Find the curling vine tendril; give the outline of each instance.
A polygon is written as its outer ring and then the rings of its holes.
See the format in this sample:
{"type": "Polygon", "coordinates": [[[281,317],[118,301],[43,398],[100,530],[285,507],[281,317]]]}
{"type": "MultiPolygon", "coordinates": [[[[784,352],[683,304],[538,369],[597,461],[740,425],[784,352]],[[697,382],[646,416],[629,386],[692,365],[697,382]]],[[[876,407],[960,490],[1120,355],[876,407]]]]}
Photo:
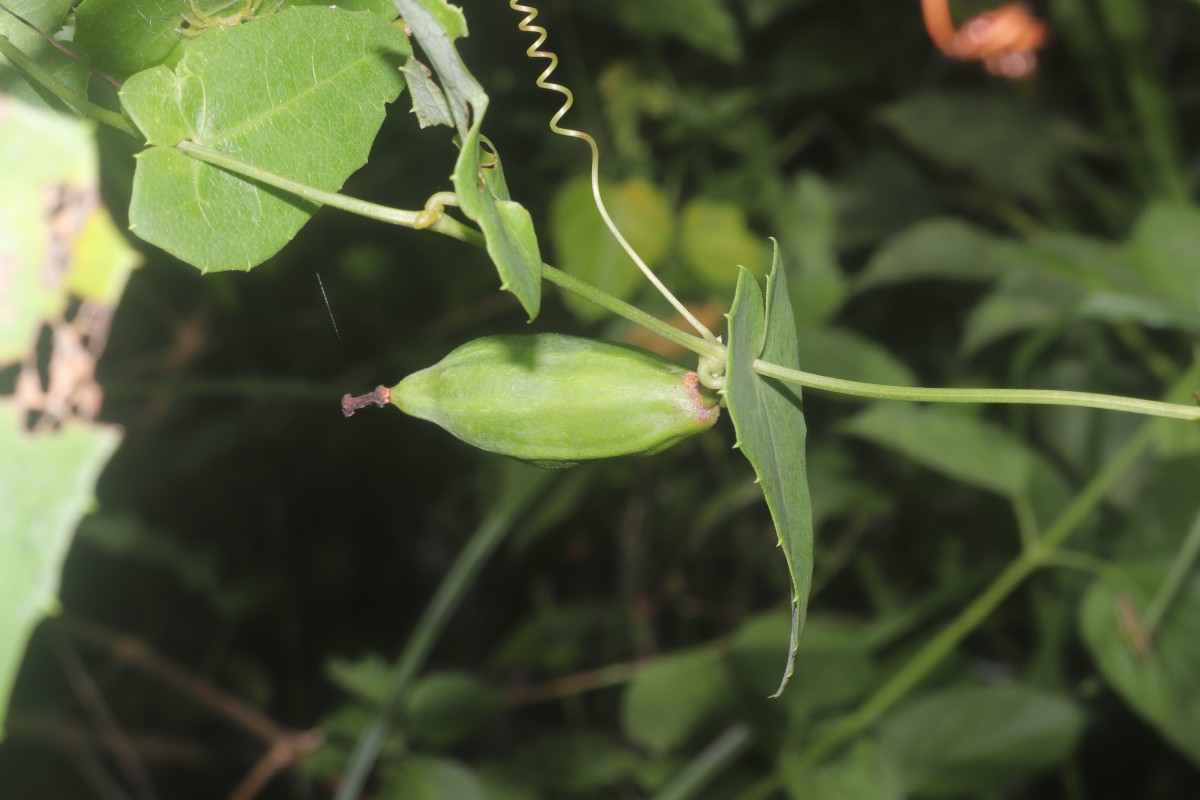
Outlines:
{"type": "Polygon", "coordinates": [[[553,133],[582,140],[589,146],[591,153],[591,184],[594,201],[606,226],[621,247],[644,275],[701,336],[710,341],[717,341],[713,333],[694,316],[664,285],[627,241],[611,218],[603,201],[599,186],[599,149],[594,139],[585,132],[563,127],[558,124],[574,103],[573,93],[567,87],[547,80],[558,67],[558,57],[553,51],[539,49],[549,37],[546,28],[533,24],[539,13],[535,7],[510,0],[509,5],[513,10],[527,15],[516,25],[523,32],[536,35],[537,39],[525,50],[528,57],[545,59],[550,63],[534,82],[540,88],[561,94],[564,98],[563,105],[550,117],[549,128],[553,133]]]}

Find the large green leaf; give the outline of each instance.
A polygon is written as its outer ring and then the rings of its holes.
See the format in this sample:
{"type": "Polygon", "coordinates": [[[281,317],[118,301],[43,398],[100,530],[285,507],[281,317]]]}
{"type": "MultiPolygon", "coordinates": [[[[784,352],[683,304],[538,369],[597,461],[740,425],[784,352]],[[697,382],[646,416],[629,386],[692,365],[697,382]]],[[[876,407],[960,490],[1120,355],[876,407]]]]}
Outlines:
{"type": "Polygon", "coordinates": [[[0,373],[42,360],[47,382],[24,367],[12,396],[0,396],[0,719],[2,723],[11,687],[29,636],[41,617],[55,610],[60,569],[78,522],[90,507],[96,478],[121,438],[119,428],[91,424],[101,395],[92,377],[101,327],[105,328],[136,260],[100,204],[95,146],[87,124],[0,95],[0,172],[5,178],[0,197],[0,373]],[[54,330],[49,349],[38,345],[45,330],[54,330]]]}
{"type": "Polygon", "coordinates": [[[182,155],[174,146],[185,139],[227,153],[264,169],[323,190],[334,191],[364,162],[384,116],[384,104],[395,99],[404,86],[398,70],[411,51],[402,32],[379,15],[324,7],[302,7],[236,26],[210,30],[189,46],[174,70],[161,65],[132,76],[121,91],[123,106],[153,146],[139,155],[130,210],[132,231],[204,271],[252,268],[282,248],[309,219],[318,206],[182,155]]]}
{"type": "Polygon", "coordinates": [[[1020,685],[955,687],[919,698],[896,710],[883,720],[880,733],[882,745],[899,767],[908,790],[927,796],[955,796],[995,791],[998,785],[1040,771],[1068,757],[1082,729],[1083,714],[1072,702],[1062,696],[1020,685]]]}
{"type": "Polygon", "coordinates": [[[737,445],[751,463],[764,493],[788,565],[793,591],[793,624],[787,664],[777,695],[782,692],[792,673],[799,637],[805,621],[812,576],[813,533],[812,514],[805,459],[806,426],[799,388],[757,375],[752,369],[755,358],[790,368],[798,368],[797,336],[777,244],[765,298],[750,272],[742,270],[729,317],[728,360],[724,393],[737,436],[737,445]]]}
{"type": "Polygon", "coordinates": [[[478,223],[485,236],[487,250],[500,275],[502,288],[513,292],[532,320],[540,309],[541,287],[541,257],[531,218],[526,209],[510,199],[495,150],[482,136],[481,129],[489,101],[487,94],[467,69],[452,40],[467,33],[461,14],[441,0],[394,0],[441,82],[441,87],[459,133],[461,149],[452,177],[460,208],[468,218],[478,223]]]}
{"type": "MultiPolygon", "coordinates": [[[[178,0],[84,0],[76,10],[77,33],[76,42],[81,52],[93,66],[121,81],[147,68],[160,64],[177,55],[183,36],[181,30],[184,12],[191,12],[187,4],[178,0]]],[[[195,5],[203,13],[217,13],[217,3],[211,0],[195,5]]]]}
{"type": "MultiPolygon", "coordinates": [[[[89,73],[82,64],[55,48],[34,30],[22,23],[13,15],[0,10],[0,35],[8,39],[13,45],[61,83],[81,96],[86,96],[89,73]]],[[[4,5],[40,30],[53,34],[61,30],[72,5],[71,0],[6,0],[4,5]]],[[[0,93],[18,98],[33,105],[61,109],[63,103],[0,56],[0,93]]]]}
{"type": "Polygon", "coordinates": [[[1200,576],[1194,573],[1185,582],[1149,639],[1149,647],[1142,652],[1131,639],[1129,611],[1145,610],[1169,572],[1169,562],[1156,561],[1120,564],[1120,584],[1113,579],[1095,581],[1083,598],[1080,611],[1080,628],[1084,640],[1105,679],[1135,710],[1196,765],[1200,766],[1200,640],[1200,576]]]}
{"type": "MultiPolygon", "coordinates": [[[[595,204],[589,178],[580,177],[570,181],[559,190],[551,204],[551,235],[560,269],[622,299],[630,299],[644,282],[641,273],[604,224],[595,204]]],[[[669,248],[674,221],[672,211],[666,200],[653,185],[641,180],[631,180],[618,184],[601,184],[601,190],[611,216],[630,244],[652,269],[659,264],[669,248]]],[[[564,295],[564,304],[579,318],[591,322],[607,313],[595,304],[569,293],[564,295]]]]}
{"type": "MultiPolygon", "coordinates": [[[[121,81],[143,70],[162,64],[173,65],[191,43],[207,33],[232,25],[244,7],[244,0],[84,0],[76,10],[76,45],[92,65],[121,81]]],[[[325,0],[261,0],[259,6],[242,18],[243,23],[270,15],[291,6],[331,5],[325,0]]],[[[388,19],[396,18],[397,12],[391,0],[343,0],[335,5],[344,11],[370,11],[388,19]]]]}
{"type": "Polygon", "coordinates": [[[668,753],[695,739],[723,712],[731,706],[733,701],[729,669],[717,653],[709,650],[682,653],[663,656],[638,673],[623,695],[621,708],[622,726],[630,739],[656,754],[668,753]]]}

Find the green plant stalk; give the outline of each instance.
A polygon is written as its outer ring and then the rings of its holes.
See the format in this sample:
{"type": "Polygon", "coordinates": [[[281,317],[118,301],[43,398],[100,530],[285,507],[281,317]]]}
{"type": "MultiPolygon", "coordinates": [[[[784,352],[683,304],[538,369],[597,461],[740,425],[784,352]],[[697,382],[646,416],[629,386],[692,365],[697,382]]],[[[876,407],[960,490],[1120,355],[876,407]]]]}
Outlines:
{"type": "Polygon", "coordinates": [[[11,42],[7,37],[0,35],[0,54],[29,77],[64,102],[90,118],[140,139],[141,135],[133,125],[120,114],[104,108],[88,100],[64,84],[40,66],[11,42]]]}
{"type": "MultiPolygon", "coordinates": [[[[1027,549],[998,576],[960,614],[921,649],[896,673],[855,711],[842,719],[800,754],[799,763],[804,767],[814,766],[856,737],[917,685],[1009,596],[1013,590],[1038,568],[1054,564],[1060,555],[1059,548],[1101,501],[1112,486],[1152,443],[1156,434],[1157,420],[1144,424],[1087,484],[1046,530],[1041,542],[1027,549]]],[[[1200,369],[1193,366],[1179,382],[1187,387],[1200,376],[1200,369]]]]}
{"type": "MultiPolygon", "coordinates": [[[[814,389],[869,398],[923,402],[1023,404],[1076,406],[1195,421],[1200,421],[1200,407],[1102,394],[1054,390],[998,389],[970,389],[901,387],[839,379],[793,369],[756,359],[752,367],[757,374],[814,389]]],[[[189,156],[267,185],[284,190],[318,203],[391,224],[415,228],[423,212],[400,210],[317,189],[245,162],[235,157],[189,141],[184,141],[175,146],[189,156]]],[[[699,355],[718,360],[724,359],[725,346],[681,331],[623,301],[547,264],[542,264],[543,278],[699,355]]],[[[443,213],[432,225],[420,226],[479,247],[485,246],[481,234],[443,213]]]]}
{"type": "Polygon", "coordinates": [[[1194,519],[1183,545],[1173,560],[1168,574],[1144,613],[1142,621],[1145,629],[1153,633],[1189,575],[1200,552],[1200,512],[1194,519]]]}
{"type": "Polygon", "coordinates": [[[860,382],[829,377],[787,368],[757,359],[753,368],[758,374],[815,389],[869,398],[924,402],[1017,404],[1074,406],[1128,412],[1151,416],[1200,421],[1200,407],[1096,393],[1054,390],[1004,389],[972,389],[901,387],[860,382]]]}
{"type": "Polygon", "coordinates": [[[386,696],[372,721],[359,737],[334,800],[357,800],[385,742],[410,684],[426,660],[436,640],[490,555],[511,530],[518,519],[557,473],[532,470],[530,479],[511,491],[505,492],[480,525],[443,578],[409,638],[392,671],[386,696]]]}
{"type": "MultiPolygon", "coordinates": [[[[190,141],[183,141],[176,146],[179,150],[193,158],[318,203],[372,219],[409,228],[416,228],[423,211],[407,211],[380,205],[315,188],[253,165],[227,154],[190,141]]],[[[542,275],[544,279],[578,295],[674,343],[699,354],[718,358],[723,357],[724,348],[714,342],[709,342],[680,330],[645,312],[615,297],[547,264],[542,264],[542,275]]],[[[442,213],[429,226],[420,226],[482,248],[486,243],[479,232],[442,213]]]]}
{"type": "Polygon", "coordinates": [[[755,737],[749,726],[739,722],[728,727],[699,754],[686,765],[665,788],[656,794],[654,800],[687,800],[695,796],[749,748],[755,737]]]}

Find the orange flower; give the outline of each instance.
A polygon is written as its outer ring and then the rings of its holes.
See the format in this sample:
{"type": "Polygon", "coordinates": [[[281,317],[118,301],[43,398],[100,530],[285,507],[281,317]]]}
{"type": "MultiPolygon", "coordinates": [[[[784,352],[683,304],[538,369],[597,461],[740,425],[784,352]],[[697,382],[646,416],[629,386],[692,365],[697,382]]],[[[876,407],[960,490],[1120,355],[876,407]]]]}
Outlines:
{"type": "Polygon", "coordinates": [[[1048,27],[1022,3],[1010,3],[979,15],[956,29],[951,18],[947,0],[921,0],[926,29],[935,44],[946,56],[963,61],[980,60],[991,74],[1013,79],[1023,78],[1032,74],[1037,67],[1036,51],[1045,45],[1049,35],[1048,27]]]}

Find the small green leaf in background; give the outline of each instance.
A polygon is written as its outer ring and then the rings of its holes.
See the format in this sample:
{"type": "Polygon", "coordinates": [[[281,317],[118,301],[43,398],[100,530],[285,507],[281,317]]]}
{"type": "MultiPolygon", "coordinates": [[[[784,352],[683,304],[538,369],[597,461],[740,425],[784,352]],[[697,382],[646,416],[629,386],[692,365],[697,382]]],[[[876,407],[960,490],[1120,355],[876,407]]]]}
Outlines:
{"type": "Polygon", "coordinates": [[[377,704],[382,703],[387,694],[394,666],[376,654],[357,660],[333,659],[328,663],[326,670],[330,681],[346,692],[362,700],[377,704]]]}
{"type": "MultiPolygon", "coordinates": [[[[60,82],[81,96],[86,96],[89,74],[84,66],[53,47],[41,36],[7,12],[0,10],[0,36],[4,36],[18,49],[60,82]]],[[[5,6],[40,30],[53,34],[62,29],[72,5],[72,0],[5,0],[5,6]]],[[[0,93],[19,99],[37,107],[61,109],[63,103],[34,82],[26,78],[23,72],[11,66],[5,57],[0,56],[0,93]]]]}
{"type": "MultiPolygon", "coordinates": [[[[1116,543],[1114,556],[1121,561],[1141,562],[1174,556],[1184,544],[1186,536],[1196,516],[1198,502],[1195,490],[1195,476],[1200,474],[1200,454],[1194,451],[1186,455],[1156,459],[1142,479],[1140,491],[1116,543]]],[[[1177,435],[1176,426],[1170,426],[1171,435],[1177,435]]]]}
{"type": "Polygon", "coordinates": [[[755,358],[789,368],[798,368],[797,335],[777,243],[765,298],[751,274],[742,269],[729,318],[729,338],[726,383],[723,392],[737,436],[737,446],[749,460],[762,487],[788,567],[793,591],[791,640],[784,676],[775,695],[781,694],[792,674],[800,634],[804,625],[812,576],[813,538],[812,510],[805,459],[806,426],[799,387],[760,377],[752,371],[755,358]]]}
{"type": "Polygon", "coordinates": [[[421,128],[442,125],[453,128],[454,121],[444,94],[432,79],[428,69],[415,58],[410,58],[405,64],[402,71],[412,100],[413,111],[421,128]]]}
{"type": "Polygon", "coordinates": [[[459,135],[461,149],[452,176],[461,211],[470,219],[478,223],[485,237],[486,249],[501,277],[501,287],[516,295],[532,321],[539,313],[541,297],[541,257],[532,221],[527,210],[511,199],[499,168],[499,156],[481,134],[482,126],[489,102],[488,95],[467,69],[453,43],[454,39],[467,35],[465,19],[460,10],[440,0],[395,0],[407,25],[422,48],[438,78],[459,135]]]}
{"type": "Polygon", "coordinates": [[[964,355],[974,354],[986,346],[1006,336],[1030,330],[1049,328],[1056,323],[1069,319],[1074,309],[1085,298],[1084,290],[1050,275],[1029,271],[1017,271],[1001,278],[996,287],[971,312],[965,324],[960,349],[964,355]]]}
{"type": "Polygon", "coordinates": [[[757,278],[764,277],[769,266],[770,256],[761,239],[750,230],[744,210],[733,204],[701,198],[688,201],[681,214],[680,229],[681,255],[693,274],[711,289],[723,292],[731,291],[736,285],[739,266],[747,268],[757,278]]]}
{"type": "Polygon", "coordinates": [[[617,0],[607,6],[622,25],[640,35],[652,37],[663,36],[674,37],[727,62],[738,62],[742,56],[742,48],[734,16],[729,11],[722,0],[656,0],[650,3],[639,0],[617,0]]]}
{"type": "Polygon", "coordinates": [[[395,768],[387,770],[379,796],[385,800],[488,800],[481,783],[472,771],[458,762],[448,759],[419,756],[409,756],[395,768]]]}
{"type": "Polygon", "coordinates": [[[873,740],[861,740],[848,753],[822,767],[803,771],[792,767],[787,754],[782,757],[780,767],[789,798],[793,800],[904,800],[907,796],[900,771],[887,752],[873,740]]]}
{"type": "Polygon", "coordinates": [[[1156,630],[1150,632],[1148,651],[1141,653],[1129,636],[1127,614],[1122,611],[1144,612],[1169,573],[1169,561],[1118,564],[1120,579],[1097,579],[1084,596],[1080,608],[1080,630],[1087,647],[1105,679],[1139,715],[1153,726],[1196,765],[1200,766],[1200,650],[1200,576],[1193,572],[1165,612],[1156,630]]]}
{"type": "MultiPolygon", "coordinates": [[[[818,615],[808,617],[803,646],[796,658],[797,680],[775,705],[783,704],[791,718],[805,718],[844,707],[865,695],[879,679],[881,670],[875,662],[862,627],[842,620],[818,615]]],[[[744,621],[734,635],[730,661],[735,679],[749,697],[761,697],[761,687],[778,676],[778,665],[787,655],[790,614],[770,611],[744,621]]]]}
{"type": "Polygon", "coordinates": [[[892,402],[880,402],[843,423],[842,431],[885,447],[955,480],[1011,498],[1023,494],[1027,489],[1035,456],[1020,438],[992,423],[976,418],[960,410],[934,406],[924,407],[892,402]]]}
{"type": "Polygon", "coordinates": [[[709,732],[712,723],[732,706],[729,669],[714,651],[695,651],[663,656],[638,673],[623,694],[621,708],[622,727],[629,738],[654,754],[665,754],[676,750],[709,732]]]}
{"type": "Polygon", "coordinates": [[[983,188],[1049,205],[1053,200],[1055,179],[1079,147],[1079,135],[1063,123],[1047,117],[1010,95],[951,92],[924,92],[911,94],[885,111],[882,118],[905,142],[937,163],[968,176],[983,188]]]}
{"type": "Polygon", "coordinates": [[[1160,202],[1152,205],[1139,217],[1129,242],[1126,255],[1136,272],[1163,298],[1192,310],[1200,309],[1200,209],[1193,205],[1160,202]]]}
{"type": "Polygon", "coordinates": [[[378,15],[323,7],[292,8],[242,25],[211,30],[191,44],[174,70],[161,65],[132,76],[121,91],[122,104],[152,146],[138,156],[130,210],[130,227],[137,235],[205,271],[252,268],[284,247],[318,207],[183,155],[172,147],[184,138],[237,157],[266,170],[326,191],[335,191],[364,162],[384,117],[384,105],[396,98],[404,85],[398,69],[411,52],[402,31],[378,15]]]}
{"type": "Polygon", "coordinates": [[[830,186],[814,173],[804,173],[797,178],[786,202],[777,210],[776,221],[783,233],[782,242],[789,255],[790,279],[790,298],[797,325],[803,328],[817,327],[840,309],[847,293],[846,281],[837,257],[836,244],[836,203],[830,186]]]}
{"type": "Polygon", "coordinates": [[[472,674],[463,672],[437,672],[422,677],[411,689],[405,701],[403,716],[407,733],[417,742],[423,745],[440,749],[456,745],[469,738],[489,723],[505,705],[504,694],[472,674]]]}
{"type": "Polygon", "coordinates": [[[0,205],[0,371],[15,370],[19,364],[46,359],[43,378],[18,377],[14,394],[0,398],[0,733],[12,685],[31,633],[43,616],[56,610],[60,570],[78,523],[92,505],[95,482],[122,437],[119,428],[91,423],[102,394],[91,377],[97,355],[86,346],[100,347],[95,321],[109,321],[137,259],[100,205],[96,150],[90,125],[0,95],[0,173],[5,177],[0,205]],[[39,349],[38,341],[47,325],[55,330],[53,346],[39,349]],[[28,427],[30,412],[42,415],[33,430],[28,427]],[[78,338],[74,348],[59,345],[78,338]]]}
{"type": "MultiPolygon", "coordinates": [[[[550,232],[557,256],[558,266],[566,272],[622,299],[630,300],[644,282],[644,278],[604,224],[595,205],[590,180],[584,176],[568,181],[551,201],[550,232]]],[[[602,196],[613,220],[633,248],[652,269],[660,264],[670,245],[675,218],[666,200],[654,186],[644,181],[634,179],[618,184],[601,184],[602,196]]],[[[580,319],[590,322],[600,318],[607,312],[592,303],[568,293],[563,296],[564,304],[580,319]]]]}
{"type": "Polygon", "coordinates": [[[518,752],[513,763],[522,775],[533,779],[551,792],[543,792],[542,796],[554,797],[558,794],[578,794],[593,793],[630,779],[643,761],[636,753],[621,745],[609,734],[575,730],[567,730],[529,742],[518,752]]]}
{"type": "Polygon", "coordinates": [[[949,217],[935,218],[913,224],[889,239],[873,253],[865,269],[857,276],[854,289],[858,292],[912,280],[938,279],[969,281],[989,281],[1020,265],[1023,248],[1017,243],[992,234],[964,221],[949,217]]]}
{"type": "Polygon", "coordinates": [[[1020,685],[954,687],[920,697],[895,710],[881,722],[880,743],[900,771],[905,785],[911,792],[925,796],[948,797],[997,791],[1006,784],[1048,768],[1070,756],[1083,727],[1083,714],[1074,703],[1060,695],[1020,685]]]}
{"type": "Polygon", "coordinates": [[[817,328],[805,331],[799,342],[799,364],[801,369],[838,378],[891,385],[910,386],[917,384],[917,379],[910,369],[894,357],[881,345],[847,328],[817,328]]]}

